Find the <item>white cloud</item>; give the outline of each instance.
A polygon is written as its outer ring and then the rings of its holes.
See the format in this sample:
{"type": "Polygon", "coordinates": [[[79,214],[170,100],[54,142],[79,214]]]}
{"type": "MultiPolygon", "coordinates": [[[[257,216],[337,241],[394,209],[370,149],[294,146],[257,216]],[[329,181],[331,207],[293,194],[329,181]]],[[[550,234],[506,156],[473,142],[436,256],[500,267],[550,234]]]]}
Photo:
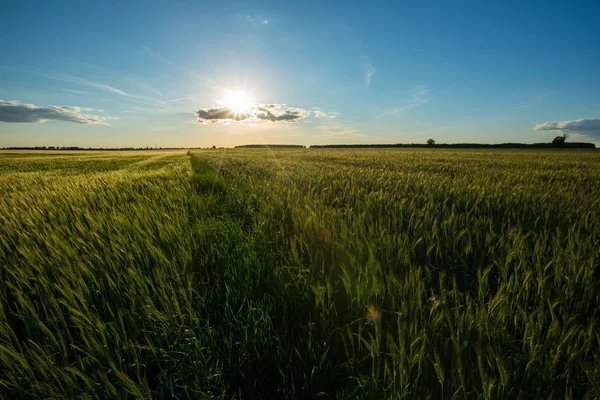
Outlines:
{"type": "Polygon", "coordinates": [[[567,130],[570,132],[591,137],[595,139],[600,139],[600,119],[578,119],[574,120],[560,121],[551,122],[547,122],[534,126],[533,130],[540,131],[558,131],[567,130]]]}
{"type": "Polygon", "coordinates": [[[314,116],[317,118],[336,118],[339,114],[340,113],[334,112],[325,112],[321,110],[318,110],[314,111],[314,116]]]}
{"type": "Polygon", "coordinates": [[[301,108],[289,107],[283,104],[255,104],[248,112],[242,113],[237,113],[227,107],[215,107],[199,109],[194,113],[198,122],[204,124],[224,123],[248,121],[258,121],[279,122],[294,123],[311,115],[309,111],[301,108]]]}
{"type": "Polygon", "coordinates": [[[230,109],[226,107],[220,107],[218,108],[210,108],[200,109],[195,112],[196,117],[198,122],[203,123],[215,123],[225,121],[240,121],[247,120],[251,118],[251,114],[241,113],[236,113],[230,109]]]}
{"type": "Polygon", "coordinates": [[[300,108],[290,108],[280,104],[263,104],[261,105],[256,105],[255,110],[254,117],[258,119],[274,122],[296,122],[306,117],[310,114],[307,110],[300,108]]]}
{"type": "Polygon", "coordinates": [[[0,121],[12,123],[41,123],[50,120],[55,120],[85,124],[102,124],[107,125],[107,120],[116,118],[114,117],[108,117],[85,114],[81,112],[91,112],[92,108],[87,108],[67,106],[58,106],[52,105],[44,107],[40,107],[30,104],[24,104],[18,101],[6,101],[0,99],[0,121]]]}
{"type": "Polygon", "coordinates": [[[262,21],[263,25],[268,25],[269,23],[270,22],[266,19],[265,19],[262,21]]]}

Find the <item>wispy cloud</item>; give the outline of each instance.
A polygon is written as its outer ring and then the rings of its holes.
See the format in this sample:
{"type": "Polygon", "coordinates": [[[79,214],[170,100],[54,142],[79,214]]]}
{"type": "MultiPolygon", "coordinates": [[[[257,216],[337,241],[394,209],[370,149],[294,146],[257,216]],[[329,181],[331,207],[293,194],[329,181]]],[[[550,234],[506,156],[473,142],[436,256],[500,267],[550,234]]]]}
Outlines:
{"type": "Polygon", "coordinates": [[[76,77],[64,75],[53,75],[45,73],[39,72],[34,72],[34,74],[40,76],[51,79],[93,87],[102,90],[106,92],[112,93],[127,97],[132,96],[117,88],[105,84],[99,83],[76,77]]]}
{"type": "Polygon", "coordinates": [[[534,95],[534,99],[537,101],[541,101],[546,99],[556,94],[558,92],[554,90],[550,90],[542,93],[538,93],[534,95]]]}
{"type": "MultiPolygon", "coordinates": [[[[158,99],[148,96],[139,95],[130,93],[113,86],[107,84],[101,83],[78,77],[68,75],[54,74],[34,70],[32,71],[22,71],[24,72],[49,79],[85,86],[97,89],[103,92],[117,95],[130,100],[147,104],[159,105],[163,107],[167,107],[166,103],[158,99]]],[[[71,91],[72,94],[78,92],[70,89],[69,89],[62,89],[65,91],[71,91]]],[[[85,91],[79,91],[81,95],[85,91]]]]}
{"type": "Polygon", "coordinates": [[[420,106],[429,102],[428,93],[429,93],[428,89],[424,88],[419,88],[414,91],[411,100],[409,104],[404,105],[394,108],[389,109],[384,111],[380,116],[393,115],[399,114],[414,108],[420,106]]]}
{"type": "Polygon", "coordinates": [[[175,103],[189,101],[195,100],[197,98],[194,96],[189,96],[187,97],[179,98],[169,99],[171,100],[166,100],[165,103],[175,103]]]}
{"type": "Polygon", "coordinates": [[[365,75],[364,80],[364,86],[368,88],[371,84],[372,79],[376,72],[376,69],[372,64],[369,57],[362,57],[364,61],[363,64],[364,71],[365,75]]]}
{"type": "Polygon", "coordinates": [[[159,90],[143,82],[136,80],[132,80],[136,85],[152,93],[157,96],[162,97],[163,97],[163,93],[159,90]]]}
{"type": "Polygon", "coordinates": [[[174,68],[184,72],[188,76],[201,82],[208,87],[216,89],[221,89],[222,85],[212,79],[199,75],[196,71],[192,69],[174,62],[165,57],[161,54],[151,49],[144,45],[142,47],[149,55],[158,60],[174,68]]]}
{"type": "Polygon", "coordinates": [[[597,140],[600,139],[600,119],[578,119],[574,120],[560,121],[542,123],[534,126],[533,130],[540,131],[560,131],[567,130],[570,132],[581,135],[591,137],[597,140]]]}
{"type": "Polygon", "coordinates": [[[69,89],[61,89],[61,91],[68,93],[82,95],[91,95],[95,93],[88,91],[77,90],[69,89]]]}
{"type": "Polygon", "coordinates": [[[255,26],[262,25],[269,25],[269,21],[267,18],[261,17],[256,17],[248,15],[247,14],[246,19],[247,21],[255,25],[255,26]]]}
{"type": "Polygon", "coordinates": [[[111,119],[115,119],[115,117],[107,117],[88,114],[83,114],[82,112],[94,111],[88,108],[69,106],[58,106],[52,105],[44,107],[39,107],[32,104],[24,104],[18,101],[10,101],[0,100],[0,121],[11,123],[41,123],[50,120],[54,120],[84,124],[102,124],[107,125],[107,121],[111,119]]]}
{"type": "Polygon", "coordinates": [[[111,93],[131,99],[151,103],[165,105],[163,101],[149,96],[139,95],[126,92],[118,88],[109,85],[88,80],[76,77],[67,76],[61,77],[57,77],[47,76],[53,79],[57,79],[96,88],[106,92],[111,93]]]}
{"type": "MultiPolygon", "coordinates": [[[[181,112],[168,102],[155,97],[136,94],[108,84],[95,81],[75,76],[31,69],[17,68],[4,66],[0,66],[0,68],[13,71],[37,76],[71,84],[84,86],[91,90],[80,90],[68,88],[61,89],[61,91],[68,93],[89,96],[102,93],[117,96],[121,98],[123,105],[119,100],[111,99],[114,105],[120,104],[120,107],[124,109],[133,105],[142,108],[144,107],[156,110],[160,109],[160,112],[170,113],[181,112]]],[[[125,78],[140,87],[155,94],[163,96],[161,92],[138,80],[129,78],[125,78]]],[[[105,72],[111,72],[103,68],[83,63],[79,63],[92,68],[99,69],[105,72]]],[[[151,53],[150,49],[144,47],[147,51],[151,53]]],[[[157,57],[162,57],[157,54],[152,54],[157,57]]]]}
{"type": "Polygon", "coordinates": [[[544,101],[556,93],[555,91],[547,91],[542,93],[528,92],[517,93],[513,96],[516,98],[515,102],[523,103],[521,105],[511,107],[511,109],[517,109],[530,108],[536,106],[544,101]]]}
{"type": "Polygon", "coordinates": [[[330,118],[332,119],[337,117],[338,115],[339,117],[339,113],[335,112],[325,112],[321,110],[317,110],[315,111],[314,112],[314,116],[317,118],[330,118]]]}
{"type": "Polygon", "coordinates": [[[359,130],[351,126],[339,124],[337,125],[321,125],[316,127],[317,137],[323,138],[340,137],[346,138],[355,137],[360,137],[365,135],[359,135],[359,130]]]}
{"type": "Polygon", "coordinates": [[[163,114],[167,114],[175,116],[176,115],[184,115],[188,116],[189,112],[178,111],[174,109],[169,109],[162,107],[145,106],[133,105],[123,105],[120,112],[123,113],[140,113],[163,114]]]}
{"type": "Polygon", "coordinates": [[[80,61],[76,61],[75,63],[84,67],[91,70],[98,71],[104,75],[108,75],[112,76],[120,81],[126,81],[131,83],[142,89],[155,95],[159,97],[164,97],[161,91],[142,81],[142,77],[126,75],[121,72],[116,72],[107,68],[85,62],[80,61]]]}

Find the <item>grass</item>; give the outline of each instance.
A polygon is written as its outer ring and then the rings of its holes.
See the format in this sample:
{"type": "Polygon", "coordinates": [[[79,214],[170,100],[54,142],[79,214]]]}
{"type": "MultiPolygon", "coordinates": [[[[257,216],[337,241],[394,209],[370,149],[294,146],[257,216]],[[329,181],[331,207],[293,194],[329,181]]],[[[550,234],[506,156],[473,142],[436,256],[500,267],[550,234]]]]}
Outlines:
{"type": "Polygon", "coordinates": [[[145,152],[60,154],[49,157],[0,153],[0,398],[299,398],[600,398],[600,335],[598,319],[600,251],[600,159],[595,152],[555,151],[313,150],[235,150],[166,153],[145,152]]]}

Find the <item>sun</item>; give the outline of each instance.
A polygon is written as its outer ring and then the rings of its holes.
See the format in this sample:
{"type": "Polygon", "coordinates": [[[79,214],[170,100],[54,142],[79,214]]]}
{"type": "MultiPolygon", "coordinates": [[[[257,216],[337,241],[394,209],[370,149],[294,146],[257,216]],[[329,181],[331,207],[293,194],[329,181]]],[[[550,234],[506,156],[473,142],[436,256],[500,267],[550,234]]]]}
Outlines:
{"type": "Polygon", "coordinates": [[[249,113],[254,105],[255,104],[252,98],[247,94],[243,92],[237,91],[227,91],[225,98],[222,100],[222,104],[231,110],[236,114],[242,114],[249,113]]]}

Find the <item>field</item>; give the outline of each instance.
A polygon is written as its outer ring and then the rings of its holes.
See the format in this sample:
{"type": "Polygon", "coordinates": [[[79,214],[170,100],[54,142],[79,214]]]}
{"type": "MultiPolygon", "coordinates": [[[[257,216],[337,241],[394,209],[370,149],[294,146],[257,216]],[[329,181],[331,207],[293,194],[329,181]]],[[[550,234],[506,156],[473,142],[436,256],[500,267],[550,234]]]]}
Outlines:
{"type": "Polygon", "coordinates": [[[182,152],[0,152],[0,398],[372,398],[484,398],[489,399],[600,398],[600,153],[592,151],[424,150],[235,149],[182,152]]]}

